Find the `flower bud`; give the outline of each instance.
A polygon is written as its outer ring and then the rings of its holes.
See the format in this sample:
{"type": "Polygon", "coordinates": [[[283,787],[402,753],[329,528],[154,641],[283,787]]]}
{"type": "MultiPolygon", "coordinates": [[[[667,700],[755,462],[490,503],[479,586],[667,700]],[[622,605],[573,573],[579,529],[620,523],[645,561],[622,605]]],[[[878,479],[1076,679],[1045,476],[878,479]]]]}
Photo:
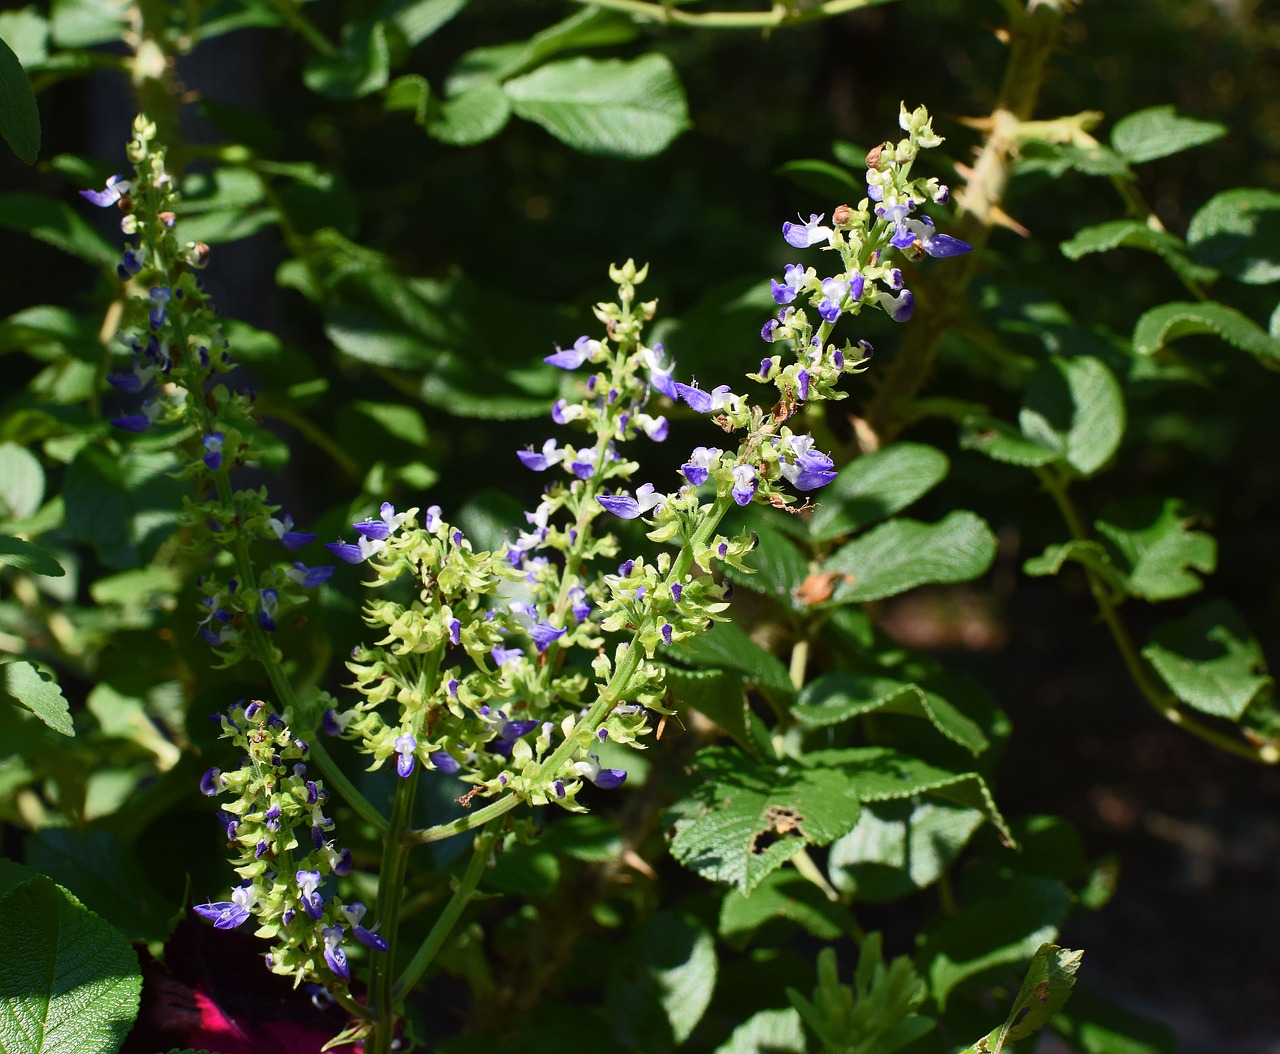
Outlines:
{"type": "Polygon", "coordinates": [[[851,222],[853,211],[847,204],[841,204],[834,209],[832,215],[832,221],[835,226],[840,227],[847,227],[851,222]]]}

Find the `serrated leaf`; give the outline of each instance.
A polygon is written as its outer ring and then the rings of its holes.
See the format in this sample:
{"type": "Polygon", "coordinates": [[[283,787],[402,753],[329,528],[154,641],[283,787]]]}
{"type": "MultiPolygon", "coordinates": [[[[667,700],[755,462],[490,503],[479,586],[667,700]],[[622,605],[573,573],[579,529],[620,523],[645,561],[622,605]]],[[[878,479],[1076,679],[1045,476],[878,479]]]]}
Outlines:
{"type": "Polygon", "coordinates": [[[998,462],[1031,468],[1040,467],[1058,460],[1060,456],[1058,451],[1026,436],[1013,425],[984,414],[971,414],[965,417],[960,437],[960,443],[963,448],[977,451],[998,462]]]}
{"type": "Polygon", "coordinates": [[[1216,568],[1217,544],[1211,535],[1189,529],[1195,520],[1177,499],[1146,496],[1107,504],[1094,526],[1107,544],[1111,565],[1122,574],[1127,592],[1153,602],[1178,598],[1198,591],[1203,586],[1195,571],[1208,574],[1216,568]]]}
{"type": "Polygon", "coordinates": [[[855,716],[875,712],[897,713],[926,719],[943,735],[976,756],[990,745],[981,728],[943,697],[916,684],[899,682],[888,678],[858,674],[845,671],[835,671],[820,676],[805,686],[792,709],[793,716],[805,724],[822,727],[848,720],[855,716]]]}
{"type": "Polygon", "coordinates": [[[855,459],[841,469],[835,480],[822,490],[818,506],[808,523],[809,537],[815,541],[823,541],[853,533],[897,513],[917,500],[944,479],[950,466],[946,455],[935,448],[917,443],[901,442],[855,459]]]}
{"type": "Polygon", "coordinates": [[[889,748],[879,747],[862,747],[846,749],[818,751],[807,755],[806,761],[814,766],[847,770],[854,775],[859,800],[863,802],[892,801],[927,794],[983,812],[1007,844],[1013,844],[1013,835],[995,804],[985,780],[976,773],[951,771],[889,748]]]}
{"type": "Polygon", "coordinates": [[[741,946],[752,932],[774,919],[784,919],[796,924],[820,939],[830,941],[855,931],[856,925],[847,907],[840,903],[829,900],[813,882],[794,871],[784,869],[768,875],[748,896],[736,889],[727,892],[721,904],[719,919],[719,935],[725,940],[741,946]]]}
{"type": "Polygon", "coordinates": [[[808,1048],[800,1016],[793,1008],[759,1011],[735,1028],[727,1041],[715,1050],[714,1054],[806,1054],[808,1048]]]}
{"type": "Polygon", "coordinates": [[[66,572],[50,552],[37,544],[8,536],[0,535],[0,565],[9,565],[30,573],[48,577],[63,577],[66,572]]]}
{"type": "Polygon", "coordinates": [[[1108,367],[1098,359],[1088,356],[1069,358],[1054,356],[1036,368],[1028,384],[1019,418],[1022,433],[1040,445],[1057,451],[1072,467],[1085,476],[1092,475],[1112,457],[1123,435],[1125,424],[1124,399],[1118,383],[1108,367]]]}
{"type": "Polygon", "coordinates": [[[132,1027],[139,1005],[142,978],[136,957],[126,938],[44,876],[37,876],[9,892],[0,902],[0,931],[5,934],[6,954],[0,958],[0,1048],[8,1054],[98,1054],[118,1050],[132,1027]]]}
{"type": "Polygon", "coordinates": [[[733,670],[739,673],[762,690],[786,698],[794,697],[795,691],[786,668],[777,657],[754,642],[737,623],[719,622],[709,631],[667,650],[668,657],[693,665],[733,670]]]}
{"type": "Polygon", "coordinates": [[[688,670],[673,666],[666,666],[664,680],[671,692],[672,702],[676,710],[691,708],[698,710],[717,724],[737,745],[750,754],[758,754],[760,749],[752,734],[752,724],[757,721],[750,709],[740,672],[720,669],[688,670]]]}
{"type": "Polygon", "coordinates": [[[1071,895],[1065,884],[1053,879],[1035,876],[1016,875],[998,897],[967,903],[959,914],[945,921],[929,935],[916,960],[927,973],[934,997],[941,1009],[945,1009],[948,997],[960,983],[996,968],[1008,966],[1032,957],[1043,943],[1054,941],[1070,907],[1071,895]]]}
{"type": "Polygon", "coordinates": [[[461,93],[428,107],[425,128],[432,137],[448,144],[458,146],[474,145],[494,137],[505,127],[512,113],[511,102],[502,87],[494,81],[477,80],[461,93]]]}
{"type": "Polygon", "coordinates": [[[1128,115],[1118,121],[1113,128],[1110,136],[1112,148],[1129,163],[1138,164],[1164,157],[1214,141],[1226,135],[1228,130],[1220,123],[1179,115],[1173,105],[1162,105],[1145,109],[1128,115]]]}
{"type": "Polygon", "coordinates": [[[67,702],[56,680],[46,675],[30,662],[16,660],[0,665],[0,689],[12,699],[27,709],[48,726],[63,735],[73,737],[75,733],[67,702]]]}
{"type": "Polygon", "coordinates": [[[895,519],[881,525],[844,546],[825,563],[824,572],[851,577],[835,591],[834,603],[862,602],[896,595],[924,584],[941,584],[968,581],[986,572],[995,557],[996,539],[985,522],[973,512],[955,511],[937,523],[929,524],[907,519],[895,519]]]}
{"type": "Polygon", "coordinates": [[[19,58],[4,40],[0,38],[0,134],[19,158],[28,165],[33,165],[37,159],[41,141],[41,130],[39,114],[34,94],[19,58]]]}
{"type": "Polygon", "coordinates": [[[1258,693],[1272,684],[1261,648],[1237,610],[1225,601],[1213,600],[1197,608],[1183,619],[1166,623],[1157,628],[1143,654],[1178,698],[1199,711],[1238,722],[1258,693]]]}
{"type": "Polygon", "coordinates": [[[714,937],[694,916],[667,911],[656,914],[630,942],[629,954],[615,958],[605,995],[611,1023],[630,1048],[645,1050],[664,1050],[681,1044],[689,1037],[707,1009],[714,989],[717,967],[714,937]]]}
{"type": "Polygon", "coordinates": [[[1005,1023],[961,1054],[999,1054],[1007,1044],[1039,1032],[1066,1003],[1073,990],[1084,952],[1066,949],[1047,943],[1039,948],[1033,958],[1005,1023]]]}
{"type": "Polygon", "coordinates": [[[405,111],[413,111],[415,123],[425,125],[428,113],[428,106],[433,94],[428,81],[420,75],[408,74],[397,78],[388,85],[383,93],[383,106],[388,112],[405,111]]]}
{"type": "Polygon", "coordinates": [[[1060,244],[1060,249],[1067,258],[1075,260],[1091,253],[1104,252],[1121,247],[1134,248],[1160,255],[1178,275],[1198,283],[1209,284],[1217,278],[1219,272],[1212,267],[1195,263],[1187,256],[1187,247],[1180,239],[1166,231],[1153,228],[1137,220],[1124,219],[1107,222],[1080,230],[1070,239],[1060,244]]]}
{"type": "Polygon", "coordinates": [[[1247,284],[1267,284],[1280,280],[1280,194],[1260,188],[1238,188],[1217,193],[1194,215],[1188,227],[1187,240],[1194,258],[1202,264],[1219,269],[1230,277],[1247,284]]]}
{"type": "Polygon", "coordinates": [[[828,857],[829,878],[836,888],[862,902],[883,902],[903,898],[933,884],[944,874],[985,819],[981,810],[919,798],[866,803],[853,830],[832,844],[828,857]]]}
{"type": "Polygon", "coordinates": [[[580,58],[547,64],[524,76],[507,81],[503,86],[517,115],[538,124],[566,144],[583,152],[635,158],[656,155],[689,126],[685,96],[674,68],[665,56],[650,53],[632,61],[580,58]]]}
{"type": "Polygon", "coordinates": [[[671,807],[667,814],[670,831],[670,850],[675,860],[711,881],[735,886],[746,895],[765,878],[807,845],[826,845],[853,827],[860,809],[857,786],[851,773],[834,768],[806,768],[796,765],[772,765],[714,745],[699,752],[692,766],[696,784],[688,796],[671,807]]]}
{"type": "Polygon", "coordinates": [[[1149,310],[1140,317],[1134,329],[1132,344],[1135,353],[1151,356],[1177,340],[1190,335],[1213,334],[1232,346],[1266,360],[1280,359],[1280,341],[1270,335],[1255,322],[1235,309],[1219,303],[1171,302],[1149,310]]]}
{"type": "Polygon", "coordinates": [[[23,232],[36,239],[100,268],[113,270],[116,265],[117,250],[75,209],[63,202],[51,200],[36,194],[15,193],[0,195],[0,227],[23,232]]]}

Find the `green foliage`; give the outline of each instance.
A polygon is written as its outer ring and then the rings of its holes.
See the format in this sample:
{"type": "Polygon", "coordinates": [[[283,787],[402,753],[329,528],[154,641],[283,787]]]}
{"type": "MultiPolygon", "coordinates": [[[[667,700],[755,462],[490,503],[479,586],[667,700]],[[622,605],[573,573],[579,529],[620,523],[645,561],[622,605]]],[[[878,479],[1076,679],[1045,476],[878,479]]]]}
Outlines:
{"type": "Polygon", "coordinates": [[[0,901],[0,918],[9,952],[0,965],[0,1046],[14,1054],[106,1054],[120,1049],[137,1013],[142,982],[136,957],[125,938],[50,879],[37,875],[8,888],[0,901]]]}
{"type": "Polygon", "coordinates": [[[817,963],[818,981],[811,1000],[789,987],[786,993],[792,1004],[828,1054],[891,1054],[932,1030],[935,1022],[915,1012],[925,1000],[927,989],[906,956],[895,958],[886,966],[883,961],[880,934],[872,933],[862,941],[852,987],[839,983],[836,954],[832,948],[823,949],[817,963]]]}
{"type": "Polygon", "coordinates": [[[34,164],[38,156],[41,139],[40,120],[36,102],[20,60],[4,39],[0,36],[0,134],[19,158],[29,165],[34,164]]]}
{"type": "Polygon", "coordinates": [[[74,730],[68,704],[56,680],[29,662],[23,661],[9,661],[0,665],[3,692],[14,702],[26,708],[49,727],[65,736],[74,736],[74,730]]]}
{"type": "Polygon", "coordinates": [[[1037,950],[1004,1024],[966,1050],[964,1054],[998,1054],[1006,1044],[1034,1034],[1044,1027],[1065,1005],[1073,990],[1083,954],[1046,943],[1037,950]]]}

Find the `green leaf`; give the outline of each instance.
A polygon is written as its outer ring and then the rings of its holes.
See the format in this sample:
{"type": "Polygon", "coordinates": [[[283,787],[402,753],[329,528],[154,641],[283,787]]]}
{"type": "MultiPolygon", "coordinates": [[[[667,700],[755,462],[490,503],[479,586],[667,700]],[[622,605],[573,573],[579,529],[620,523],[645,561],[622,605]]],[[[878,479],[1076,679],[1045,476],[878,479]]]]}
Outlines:
{"type": "Polygon", "coordinates": [[[1087,254],[1108,251],[1121,247],[1134,248],[1159,254],[1177,275],[1188,280],[1205,284],[1212,283],[1218,276],[1218,271],[1211,267],[1195,263],[1187,256],[1187,247],[1182,240],[1164,230],[1156,229],[1136,220],[1122,219],[1103,223],[1080,230],[1070,239],[1061,243],[1060,249],[1069,259],[1076,260],[1087,254]]]}
{"type": "Polygon", "coordinates": [[[1019,417],[1019,425],[1024,435],[1043,446],[1056,451],[1076,470],[1086,476],[1094,474],[1114,455],[1125,429],[1125,412],[1122,392],[1114,376],[1101,360],[1088,356],[1069,358],[1053,356],[1034,371],[1028,385],[1019,417]]]}
{"type": "Polygon", "coordinates": [[[777,657],[754,642],[737,623],[719,622],[709,631],[667,650],[667,657],[692,665],[728,669],[738,672],[764,691],[786,698],[794,697],[795,691],[786,668],[777,657]]]}
{"type": "Polygon", "coordinates": [[[43,501],[45,486],[44,471],[38,459],[27,449],[15,443],[7,442],[0,445],[0,513],[7,513],[9,518],[17,520],[27,519],[34,515],[43,501]]]}
{"type": "Polygon", "coordinates": [[[837,200],[846,197],[856,200],[866,195],[865,183],[855,179],[846,168],[826,161],[815,159],[804,159],[786,162],[777,169],[778,173],[791,179],[794,183],[819,197],[837,200]]]}
{"type": "Polygon", "coordinates": [[[0,227],[22,232],[102,269],[114,269],[118,252],[78,211],[65,203],[34,194],[14,193],[0,195],[0,227]]]}
{"type": "Polygon", "coordinates": [[[0,38],[0,134],[19,158],[28,165],[33,165],[37,159],[41,141],[40,119],[35,97],[21,63],[14,51],[0,38]]]}
{"type": "Polygon", "coordinates": [[[30,711],[46,725],[63,735],[73,737],[75,733],[67,702],[56,680],[46,675],[30,662],[18,660],[0,664],[0,689],[12,699],[30,711]]]}
{"type": "Polygon", "coordinates": [[[1026,1038],[1042,1029],[1065,1004],[1072,994],[1083,953],[1046,943],[1036,951],[1005,1023],[961,1054],[1000,1054],[1006,1043],[1026,1038]]]}
{"type": "Polygon", "coordinates": [[[613,46],[631,41],[639,34],[639,25],[624,13],[589,7],[580,10],[526,40],[474,49],[463,55],[449,76],[446,87],[450,96],[462,92],[476,80],[504,81],[536,66],[565,50],[613,46]]]}
{"type": "Polygon", "coordinates": [[[650,1051],[668,1050],[688,1039],[710,1004],[718,969],[713,935],[693,916],[665,911],[657,913],[629,943],[629,954],[616,957],[607,983],[606,1000],[610,1020],[617,1034],[629,1048],[650,1051]]]}
{"type": "Polygon", "coordinates": [[[960,438],[962,447],[977,451],[998,462],[1025,467],[1040,467],[1058,460],[1061,452],[1026,436],[1013,425],[984,414],[966,415],[960,438]]]}
{"type": "Polygon", "coordinates": [[[1016,875],[999,896],[966,904],[960,913],[942,923],[927,939],[917,959],[927,971],[933,995],[941,1009],[945,1009],[948,996],[962,982],[1000,967],[1005,967],[1031,958],[1043,943],[1054,941],[1070,907],[1070,893],[1066,886],[1057,880],[1036,876],[1016,875]]]}
{"type": "Polygon", "coordinates": [[[408,45],[414,47],[434,33],[459,13],[466,5],[469,0],[391,0],[378,14],[393,22],[399,29],[408,45]]]}
{"type": "Polygon", "coordinates": [[[1132,345],[1135,352],[1144,355],[1153,355],[1176,340],[1192,335],[1213,334],[1232,346],[1266,360],[1280,359],[1280,341],[1270,335],[1252,320],[1235,309],[1219,303],[1171,302],[1149,310],[1140,317],[1134,329],[1132,345]]]}
{"type": "Polygon", "coordinates": [[[661,153],[689,124],[685,96],[674,68],[665,56],[650,53],[634,60],[595,60],[583,57],[545,65],[524,76],[505,82],[504,87],[516,115],[538,124],[566,144],[583,152],[638,158],[661,153]]]}
{"type": "Polygon", "coordinates": [[[927,995],[927,989],[906,956],[897,957],[886,967],[883,962],[880,933],[871,933],[862,941],[852,987],[839,983],[835,949],[823,948],[818,957],[818,983],[810,1001],[793,988],[787,987],[787,996],[807,1025],[818,1037],[824,1050],[844,1054],[890,1054],[931,1031],[935,1026],[934,1021],[916,1013],[927,995]]]}
{"type": "Polygon", "coordinates": [[[1199,711],[1238,722],[1258,693],[1275,682],[1268,674],[1262,650],[1237,610],[1225,601],[1214,600],[1198,607],[1183,619],[1166,623],[1157,628],[1143,654],[1178,698],[1199,711]]]}
{"type": "Polygon", "coordinates": [[[1126,591],[1152,602],[1178,598],[1199,591],[1203,585],[1194,570],[1208,575],[1216,568],[1217,543],[1209,534],[1188,529],[1195,522],[1178,499],[1145,496],[1110,503],[1104,507],[1094,527],[1108,546],[1111,565],[1122,574],[1126,591]]]}
{"type": "Polygon", "coordinates": [[[87,446],[77,455],[67,470],[64,491],[68,527],[73,537],[93,546],[104,563],[114,568],[136,567],[147,561],[163,541],[170,537],[177,523],[186,485],[171,476],[178,463],[173,454],[166,451],[151,452],[135,448],[115,457],[96,447],[87,446]]]}
{"type": "Polygon", "coordinates": [[[819,767],[829,767],[853,773],[859,799],[862,803],[903,800],[926,794],[983,812],[995,827],[1006,844],[1013,844],[1013,835],[995,804],[985,780],[976,773],[951,771],[891,749],[882,747],[861,747],[813,752],[806,757],[807,763],[819,767]]]}
{"type": "Polygon", "coordinates": [[[29,70],[45,63],[48,58],[49,23],[34,4],[26,7],[0,13],[0,37],[12,50],[22,67],[29,70]]]}
{"type": "Polygon", "coordinates": [[[850,534],[895,514],[913,503],[944,479],[950,466],[945,454],[935,448],[917,443],[901,442],[855,459],[841,469],[836,479],[821,491],[820,503],[808,523],[810,539],[824,541],[850,534]]]}
{"type": "Polygon", "coordinates": [[[841,548],[824,565],[825,572],[852,577],[836,589],[835,603],[863,602],[900,594],[923,584],[963,582],[978,577],[989,568],[995,556],[996,540],[987,524],[973,512],[955,511],[937,523],[929,524],[907,519],[895,519],[881,525],[841,548]]]}
{"type": "Polygon", "coordinates": [[[696,709],[714,722],[740,747],[749,754],[760,754],[760,749],[751,728],[760,723],[749,707],[742,676],[739,672],[720,669],[688,670],[673,666],[666,666],[664,680],[671,692],[674,708],[679,711],[689,708],[696,709]]]}
{"type": "Polygon", "coordinates": [[[425,128],[432,137],[448,144],[458,146],[474,145],[496,136],[506,125],[513,110],[507,94],[499,84],[493,81],[477,80],[459,94],[438,102],[434,100],[427,106],[425,128]]]}
{"type": "Polygon", "coordinates": [[[799,606],[793,591],[804,583],[809,573],[809,561],[786,534],[776,526],[777,520],[770,514],[774,511],[758,508],[758,514],[750,516],[748,527],[759,539],[756,548],[746,557],[746,562],[756,573],[745,573],[737,569],[726,569],[735,586],[740,586],[769,597],[787,609],[796,610],[799,606]]]}
{"type": "Polygon", "coordinates": [[[1227,128],[1220,123],[1179,115],[1173,105],[1162,105],[1149,108],[1127,115],[1116,123],[1111,132],[1111,144],[1114,150],[1129,163],[1138,164],[1164,157],[1217,140],[1227,134],[1227,128]]]}
{"type": "Polygon", "coordinates": [[[736,886],[743,894],[750,893],[764,878],[808,845],[826,845],[852,828],[860,808],[854,773],[834,768],[803,768],[795,764],[774,766],[720,746],[705,748],[695,756],[692,771],[696,782],[688,796],[672,806],[667,815],[671,830],[670,853],[679,863],[712,881],[736,886]]]}
{"type": "Polygon", "coordinates": [[[62,48],[85,48],[119,41],[127,25],[128,0],[51,0],[51,34],[55,43],[62,48]]]}
{"type": "Polygon", "coordinates": [[[976,756],[986,750],[990,744],[980,727],[943,697],[916,684],[899,682],[888,678],[834,670],[805,685],[792,709],[793,716],[805,724],[822,727],[845,721],[859,715],[876,712],[902,714],[926,719],[941,733],[976,756]]]}
{"type": "Polygon", "coordinates": [[[126,854],[113,836],[105,830],[89,831],[47,827],[36,831],[27,843],[27,862],[66,888],[130,940],[162,941],[168,936],[170,919],[181,911],[181,904],[171,903],[155,889],[133,857],[126,854]]]}
{"type": "Polygon", "coordinates": [[[741,947],[752,932],[774,919],[785,919],[801,926],[811,934],[823,940],[832,941],[855,931],[854,919],[844,904],[830,901],[815,884],[793,870],[784,869],[771,873],[748,895],[736,889],[727,892],[722,902],[719,919],[719,933],[722,938],[741,947]]]}
{"type": "Polygon", "coordinates": [[[5,936],[6,954],[0,958],[0,1048],[8,1054],[108,1054],[119,1049],[132,1026],[140,1003],[141,975],[135,954],[125,938],[46,877],[38,876],[14,888],[0,902],[0,930],[5,936]]]}
{"type": "Polygon", "coordinates": [[[1023,565],[1024,573],[1033,577],[1057,575],[1068,561],[1074,561],[1099,573],[1120,589],[1126,588],[1124,574],[1112,564],[1108,551],[1100,542],[1074,539],[1065,543],[1049,545],[1040,556],[1027,559],[1023,565]]]}
{"type": "Polygon", "coordinates": [[[714,1054],[806,1054],[808,1048],[800,1016],[793,1008],[758,1011],[735,1029],[727,1041],[715,1050],[714,1054]]]}
{"type": "Polygon", "coordinates": [[[424,126],[428,115],[428,107],[433,95],[428,81],[419,74],[409,74],[397,78],[388,85],[383,93],[383,106],[387,112],[406,111],[413,111],[415,123],[424,126]]]}
{"type": "Polygon", "coordinates": [[[65,575],[65,570],[47,550],[37,544],[9,536],[0,535],[0,565],[9,565],[31,573],[48,577],[61,577],[65,575]]]}
{"type": "Polygon", "coordinates": [[[349,23],[344,30],[341,51],[335,55],[314,55],[306,63],[302,79],[310,90],[332,99],[347,100],[361,98],[385,87],[389,81],[391,65],[391,48],[387,21],[349,23]]]}
{"type": "Polygon", "coordinates": [[[917,797],[866,804],[853,830],[832,844],[828,857],[829,878],[835,887],[860,902],[883,902],[900,899],[932,885],[946,872],[984,820],[984,814],[977,809],[917,797]]]}
{"type": "Polygon", "coordinates": [[[1280,193],[1257,188],[1238,188],[1217,193],[1194,215],[1188,227],[1187,240],[1194,258],[1202,264],[1218,269],[1228,276],[1246,284],[1268,284],[1280,280],[1280,193]]]}

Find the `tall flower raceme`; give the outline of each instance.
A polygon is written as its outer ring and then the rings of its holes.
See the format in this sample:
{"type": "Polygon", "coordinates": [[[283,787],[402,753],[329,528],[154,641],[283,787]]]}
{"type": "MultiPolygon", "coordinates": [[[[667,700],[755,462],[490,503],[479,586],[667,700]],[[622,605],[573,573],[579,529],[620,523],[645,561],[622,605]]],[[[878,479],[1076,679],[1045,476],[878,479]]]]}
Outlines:
{"type": "MultiPolygon", "coordinates": [[[[217,381],[231,363],[194,270],[208,253],[173,238],[174,194],[150,125],[140,118],[129,150],[137,175],[85,195],[97,205],[123,207],[130,244],[118,273],[131,291],[123,340],[132,362],[112,382],[139,406],[114,421],[127,431],[169,427],[187,434],[182,473],[201,482],[203,494],[186,508],[191,545],[209,557],[198,631],[225,663],[252,656],[268,672],[278,703],[238,703],[217,720],[242,757],[238,768],[206,771],[200,790],[230,796],[220,817],[242,885],[195,910],[221,929],[256,923],[258,935],[271,939],[270,969],[331,987],[360,1021],[349,1036],[390,1035],[400,998],[425,969],[432,951],[420,952],[392,985],[399,907],[409,848],[493,823],[520,805],[584,810],[592,787],[607,792],[625,783],[627,772],[601,761],[604,744],[639,747],[665,697],[658,651],[690,638],[725,616],[730,589],[715,573],[726,565],[746,570],[753,537],[719,532],[729,510],[759,502],[787,508],[835,478],[832,459],[788,423],[803,404],[843,398],[839,381],[866,368],[870,345],[827,340],[839,319],[873,306],[905,322],[914,303],[893,258],[946,257],[969,249],[917,212],[923,203],[947,198],[937,181],[909,178],[918,150],[938,144],[925,111],[902,111],[905,140],[880,146],[868,158],[867,199],[782,230],[789,246],[835,253],[828,275],[794,262],[770,288],[780,309],[761,334],[776,349],[747,377],[776,391],[762,407],[724,384],[709,388],[679,381],[664,347],[643,340],[658,305],[635,297],[648,269],[629,263],[610,269],[618,300],[594,307],[605,332],[556,350],[545,361],[575,376],[572,392],[551,407],[557,434],[516,453],[514,460],[551,481],[497,551],[478,551],[438,506],[398,510],[389,503],[353,526],[353,538],[328,544],[331,554],[372,574],[363,617],[377,636],[350,653],[353,696],[330,702],[321,730],[350,740],[374,768],[395,773],[390,819],[379,815],[330,761],[320,739],[296,736],[297,702],[271,640],[279,619],[333,572],[292,559],[311,540],[259,490],[233,490],[229,473],[252,457],[253,397],[217,381]],[[372,926],[363,904],[347,902],[339,886],[353,861],[334,839],[329,793],[308,767],[320,766],[334,788],[385,838],[372,926]],[[694,447],[671,481],[640,473],[644,445],[668,439],[667,413],[680,402],[714,420],[736,442],[694,447]],[[433,827],[413,829],[416,781],[444,777],[468,783],[464,817],[433,827]],[[620,543],[607,527],[616,518],[644,521],[659,553],[619,560],[620,543]],[[357,944],[371,965],[366,1004],[345,995],[357,944]],[[286,557],[254,562],[264,545],[286,557]]],[[[477,849],[477,861],[493,850],[498,827],[477,849]]]]}

